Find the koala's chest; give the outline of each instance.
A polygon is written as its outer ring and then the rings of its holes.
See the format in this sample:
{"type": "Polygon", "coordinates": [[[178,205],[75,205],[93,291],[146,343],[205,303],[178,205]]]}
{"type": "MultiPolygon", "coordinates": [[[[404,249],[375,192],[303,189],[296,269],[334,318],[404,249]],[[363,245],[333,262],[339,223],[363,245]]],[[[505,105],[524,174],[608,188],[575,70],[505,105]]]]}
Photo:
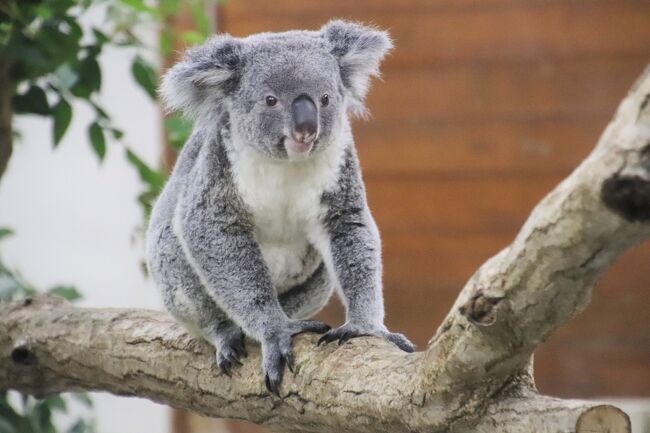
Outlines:
{"type": "Polygon", "coordinates": [[[325,158],[306,161],[298,162],[278,162],[265,160],[258,156],[249,153],[240,155],[234,160],[232,170],[237,190],[252,216],[255,228],[255,236],[275,284],[280,289],[293,284],[308,276],[319,265],[320,260],[311,243],[316,233],[322,230],[321,221],[325,209],[321,201],[322,194],[336,183],[338,171],[336,164],[325,158]]]}

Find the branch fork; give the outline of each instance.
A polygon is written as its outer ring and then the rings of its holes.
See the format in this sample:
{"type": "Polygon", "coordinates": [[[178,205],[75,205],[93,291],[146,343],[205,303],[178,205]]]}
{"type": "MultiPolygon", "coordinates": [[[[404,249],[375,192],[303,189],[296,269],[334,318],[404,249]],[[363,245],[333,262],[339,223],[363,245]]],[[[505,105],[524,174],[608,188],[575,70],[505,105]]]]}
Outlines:
{"type": "Polygon", "coordinates": [[[166,314],[147,310],[77,308],[57,298],[39,296],[20,302],[0,304],[0,389],[13,389],[39,396],[67,391],[94,390],[141,397],[213,417],[239,418],[286,432],[539,432],[630,432],[630,418],[618,408],[593,402],[557,399],[537,394],[532,374],[532,353],[556,328],[570,320],[589,303],[592,285],[621,254],[650,236],[650,68],[627,95],[593,151],[575,171],[538,204],[511,245],[487,261],[468,281],[453,307],[424,352],[406,354],[377,338],[358,338],[340,346],[316,347],[316,336],[302,335],[295,338],[296,372],[285,377],[281,399],[266,393],[260,371],[259,347],[251,342],[249,358],[227,378],[215,365],[213,348],[192,338],[166,314]]]}

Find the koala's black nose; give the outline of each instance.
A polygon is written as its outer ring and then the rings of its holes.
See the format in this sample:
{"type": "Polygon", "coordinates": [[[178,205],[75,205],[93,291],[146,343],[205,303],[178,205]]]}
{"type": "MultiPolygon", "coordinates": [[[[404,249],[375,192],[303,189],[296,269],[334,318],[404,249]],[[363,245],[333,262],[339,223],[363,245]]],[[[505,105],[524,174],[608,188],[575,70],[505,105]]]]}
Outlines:
{"type": "Polygon", "coordinates": [[[318,128],[318,111],[316,106],[310,97],[306,95],[301,95],[293,101],[292,106],[293,130],[292,135],[295,140],[302,142],[310,142],[316,139],[318,128]]]}

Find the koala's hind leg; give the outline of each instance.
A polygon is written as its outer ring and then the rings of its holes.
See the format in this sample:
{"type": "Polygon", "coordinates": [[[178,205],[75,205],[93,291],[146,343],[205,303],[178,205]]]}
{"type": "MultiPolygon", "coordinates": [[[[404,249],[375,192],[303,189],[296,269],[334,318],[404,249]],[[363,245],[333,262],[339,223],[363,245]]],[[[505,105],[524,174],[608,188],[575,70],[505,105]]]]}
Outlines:
{"type": "Polygon", "coordinates": [[[307,280],[300,284],[293,287],[279,295],[279,300],[283,309],[288,316],[293,319],[305,319],[314,315],[323,308],[330,298],[333,292],[333,285],[324,264],[321,264],[307,280]]]}
{"type": "Polygon", "coordinates": [[[198,277],[185,257],[181,247],[170,226],[165,226],[159,231],[156,246],[150,249],[153,253],[150,258],[150,270],[156,284],[161,290],[165,306],[175,318],[181,322],[192,334],[209,342],[216,348],[218,365],[225,374],[230,374],[230,369],[236,364],[240,364],[239,359],[247,354],[244,345],[244,335],[240,327],[230,320],[227,316],[208,295],[198,277]]]}

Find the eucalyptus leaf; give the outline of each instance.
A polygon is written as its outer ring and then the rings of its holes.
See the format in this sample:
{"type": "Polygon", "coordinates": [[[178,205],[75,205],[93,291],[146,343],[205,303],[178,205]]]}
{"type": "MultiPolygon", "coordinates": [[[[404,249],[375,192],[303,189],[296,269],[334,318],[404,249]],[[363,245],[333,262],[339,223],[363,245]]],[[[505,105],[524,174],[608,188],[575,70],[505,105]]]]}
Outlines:
{"type": "Polygon", "coordinates": [[[106,153],[106,144],[104,135],[103,131],[101,127],[97,122],[93,122],[88,129],[88,136],[90,140],[93,149],[99,158],[101,162],[104,158],[106,153]]]}
{"type": "Polygon", "coordinates": [[[48,406],[52,411],[56,411],[64,413],[67,411],[67,404],[61,395],[51,395],[42,400],[40,404],[48,406]]]}
{"type": "Polygon", "coordinates": [[[97,45],[102,45],[108,43],[110,40],[109,36],[108,36],[103,32],[96,28],[93,28],[92,31],[97,45]]]}
{"type": "Polygon", "coordinates": [[[157,192],[161,191],[166,181],[166,176],[161,172],[150,167],[132,151],[127,149],[127,160],[137,169],[141,179],[149,185],[157,192]]]}
{"type": "Polygon", "coordinates": [[[53,142],[55,147],[57,146],[65,134],[71,122],[72,116],[72,108],[68,102],[62,97],[60,100],[52,109],[53,119],[53,142]]]}
{"type": "Polygon", "coordinates": [[[178,115],[174,115],[165,119],[165,126],[170,144],[176,149],[181,149],[191,134],[193,126],[192,122],[183,117],[178,115]]]}
{"type": "Polygon", "coordinates": [[[81,60],[78,70],[79,80],[70,89],[74,95],[81,98],[88,99],[93,92],[98,91],[101,87],[101,71],[97,60],[94,56],[90,55],[81,60]]]}
{"type": "Polygon", "coordinates": [[[14,231],[12,229],[0,227],[0,240],[7,237],[14,235],[14,231]]]}
{"type": "Polygon", "coordinates": [[[27,92],[23,94],[14,95],[12,103],[15,113],[27,113],[43,115],[48,115],[51,111],[46,95],[43,89],[36,85],[31,85],[27,92]]]}
{"type": "Polygon", "coordinates": [[[83,297],[79,291],[75,287],[71,286],[57,286],[48,290],[48,294],[56,295],[64,298],[70,301],[81,299],[83,297]]]}
{"type": "Polygon", "coordinates": [[[136,56],[132,64],[132,73],[136,81],[149,95],[152,99],[156,99],[157,78],[154,69],[140,57],[136,56]]]}
{"type": "Polygon", "coordinates": [[[149,14],[153,16],[158,16],[158,11],[154,8],[149,6],[142,0],[121,0],[121,4],[122,3],[130,7],[139,12],[144,12],[149,14]]]}

